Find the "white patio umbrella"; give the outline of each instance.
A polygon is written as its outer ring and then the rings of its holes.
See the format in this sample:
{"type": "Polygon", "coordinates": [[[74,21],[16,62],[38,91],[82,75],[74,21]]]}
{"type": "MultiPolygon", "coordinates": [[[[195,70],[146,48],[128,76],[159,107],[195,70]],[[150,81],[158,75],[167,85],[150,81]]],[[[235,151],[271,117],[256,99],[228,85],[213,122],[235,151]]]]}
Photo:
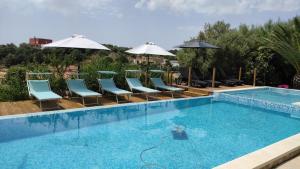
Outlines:
{"type": "Polygon", "coordinates": [[[128,53],[142,55],[142,54],[147,55],[152,55],[169,56],[175,56],[175,55],[167,51],[161,47],[151,42],[148,42],[144,44],[139,46],[126,51],[128,53]]]}
{"type": "Polygon", "coordinates": [[[91,49],[107,50],[111,50],[97,42],[94,41],[89,39],[82,35],[78,35],[76,34],[72,36],[71,37],[53,42],[48,44],[42,45],[43,48],[74,48],[91,49]]]}
{"type": "Polygon", "coordinates": [[[144,44],[131,49],[126,51],[126,53],[134,54],[139,55],[146,55],[147,57],[147,61],[146,78],[146,83],[148,86],[148,79],[147,81],[149,70],[149,57],[150,55],[165,56],[175,56],[175,55],[171,53],[159,46],[151,42],[148,42],[144,44]]]}
{"type": "MultiPolygon", "coordinates": [[[[89,39],[82,35],[75,34],[71,36],[71,37],[53,42],[48,44],[42,45],[42,48],[70,48],[87,49],[106,50],[110,50],[110,49],[106,47],[95,41],[89,39]]],[[[79,68],[79,62],[78,64],[78,70],[79,68]]]]}

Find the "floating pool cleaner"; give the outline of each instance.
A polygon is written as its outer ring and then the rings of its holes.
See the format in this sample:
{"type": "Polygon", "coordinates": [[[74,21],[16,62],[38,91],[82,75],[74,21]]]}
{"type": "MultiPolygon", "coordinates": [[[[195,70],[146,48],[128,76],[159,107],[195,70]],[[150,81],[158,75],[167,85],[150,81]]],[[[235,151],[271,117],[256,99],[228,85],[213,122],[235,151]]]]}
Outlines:
{"type": "Polygon", "coordinates": [[[173,139],[178,140],[187,140],[188,138],[188,136],[185,130],[185,127],[181,126],[175,126],[172,130],[171,132],[173,136],[173,139]]]}

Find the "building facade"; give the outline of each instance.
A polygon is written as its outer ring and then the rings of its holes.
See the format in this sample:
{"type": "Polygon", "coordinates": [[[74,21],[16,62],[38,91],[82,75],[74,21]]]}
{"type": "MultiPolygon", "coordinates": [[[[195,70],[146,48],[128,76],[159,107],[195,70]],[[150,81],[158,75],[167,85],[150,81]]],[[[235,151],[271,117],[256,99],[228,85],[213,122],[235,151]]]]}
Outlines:
{"type": "Polygon", "coordinates": [[[34,37],[29,39],[29,44],[33,46],[40,46],[44,44],[52,43],[52,40],[50,39],[38,38],[34,37]]]}

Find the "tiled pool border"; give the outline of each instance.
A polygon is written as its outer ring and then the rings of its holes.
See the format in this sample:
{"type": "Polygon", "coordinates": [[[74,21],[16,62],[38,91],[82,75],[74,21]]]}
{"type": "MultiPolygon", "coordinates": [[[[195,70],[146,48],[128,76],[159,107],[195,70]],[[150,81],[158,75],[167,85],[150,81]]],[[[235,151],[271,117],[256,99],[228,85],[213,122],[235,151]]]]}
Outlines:
{"type": "Polygon", "coordinates": [[[177,98],[166,100],[159,100],[144,102],[131,103],[127,103],[112,105],[104,105],[89,107],[78,108],[63,110],[55,110],[42,112],[28,113],[24,114],[8,115],[0,116],[0,120],[14,118],[18,118],[34,116],[48,115],[53,114],[70,113],[76,111],[82,111],[99,110],[109,108],[118,107],[122,107],[138,105],[149,105],[157,103],[168,102],[174,102],[186,100],[208,99],[210,99],[214,97],[212,96],[198,96],[200,97],[184,98],[177,98]]]}
{"type": "Polygon", "coordinates": [[[289,114],[293,117],[300,117],[300,110],[299,106],[291,105],[287,104],[277,103],[269,101],[251,98],[249,98],[241,96],[232,95],[225,93],[218,93],[215,97],[216,100],[224,101],[237,104],[244,105],[252,107],[257,107],[263,109],[275,111],[289,114]]]}
{"type": "Polygon", "coordinates": [[[229,102],[233,103],[252,107],[256,107],[267,110],[275,111],[288,114],[292,117],[299,118],[300,118],[300,107],[297,105],[288,104],[284,103],[274,102],[268,100],[256,99],[256,98],[237,95],[234,95],[235,92],[243,91],[258,90],[270,90],[278,92],[283,92],[284,94],[299,95],[300,95],[300,91],[299,90],[291,89],[284,89],[272,87],[260,87],[258,88],[253,88],[242,90],[235,90],[220,92],[215,92],[214,95],[214,99],[216,100],[229,102]]]}
{"type": "Polygon", "coordinates": [[[244,88],[230,89],[218,90],[214,90],[213,93],[220,93],[227,92],[238,91],[253,90],[259,89],[270,88],[269,86],[251,86],[253,87],[244,88]]]}
{"type": "Polygon", "coordinates": [[[256,87],[252,86],[254,87],[243,88],[231,89],[218,90],[214,90],[213,93],[224,93],[228,92],[241,91],[255,90],[260,89],[276,89],[274,90],[279,89],[283,89],[296,92],[300,94],[300,90],[294,89],[288,89],[275,87],[267,86],[254,86],[256,87]]]}

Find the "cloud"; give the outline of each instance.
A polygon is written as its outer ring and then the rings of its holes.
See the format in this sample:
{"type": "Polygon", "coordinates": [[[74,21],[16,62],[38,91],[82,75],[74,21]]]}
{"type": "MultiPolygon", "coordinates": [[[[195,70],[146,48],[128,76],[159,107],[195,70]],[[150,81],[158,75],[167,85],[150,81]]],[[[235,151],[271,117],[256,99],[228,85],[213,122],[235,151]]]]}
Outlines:
{"type": "Polygon", "coordinates": [[[65,15],[78,14],[84,14],[92,16],[101,13],[105,13],[109,15],[118,16],[116,17],[121,17],[123,16],[119,10],[119,9],[113,6],[112,4],[113,0],[0,0],[1,5],[7,8],[9,8],[15,10],[25,10],[27,11],[39,9],[43,10],[47,10],[53,12],[57,12],[65,15]]]}
{"type": "Polygon", "coordinates": [[[300,9],[300,0],[213,0],[215,1],[209,0],[139,0],[135,5],[136,8],[146,8],[150,10],[165,9],[172,10],[170,11],[184,13],[192,11],[197,13],[212,14],[236,14],[247,13],[255,11],[261,12],[266,11],[296,11],[300,9]]]}

